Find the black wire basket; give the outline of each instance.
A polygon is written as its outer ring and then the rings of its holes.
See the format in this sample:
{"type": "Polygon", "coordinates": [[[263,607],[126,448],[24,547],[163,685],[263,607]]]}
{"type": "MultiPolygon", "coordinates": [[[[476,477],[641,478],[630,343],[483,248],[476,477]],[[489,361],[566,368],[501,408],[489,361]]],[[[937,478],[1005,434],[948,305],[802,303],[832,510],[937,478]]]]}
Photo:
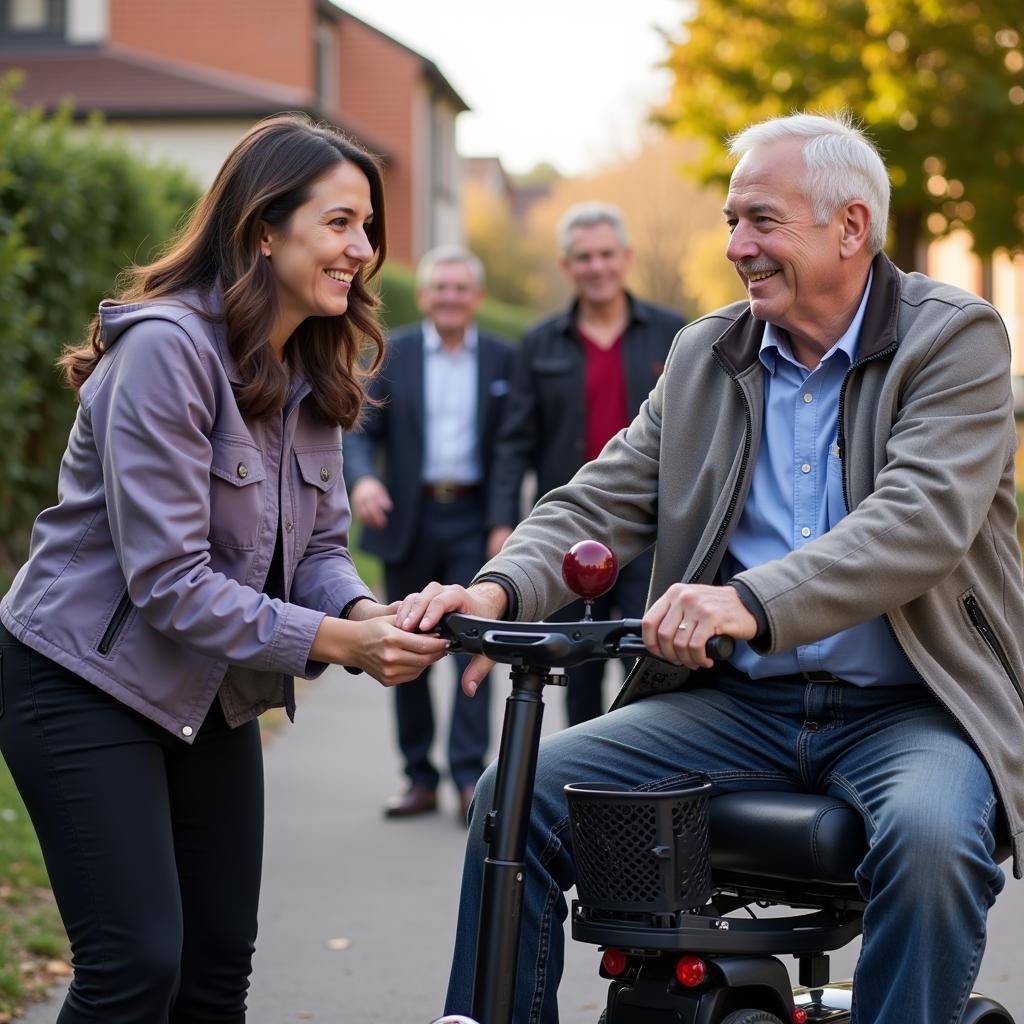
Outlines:
{"type": "Polygon", "coordinates": [[[708,800],[712,784],[707,776],[694,772],[672,790],[652,792],[630,790],[615,785],[578,783],[565,786],[569,808],[579,904],[591,910],[616,914],[668,915],[700,908],[711,896],[708,827],[708,800]]]}

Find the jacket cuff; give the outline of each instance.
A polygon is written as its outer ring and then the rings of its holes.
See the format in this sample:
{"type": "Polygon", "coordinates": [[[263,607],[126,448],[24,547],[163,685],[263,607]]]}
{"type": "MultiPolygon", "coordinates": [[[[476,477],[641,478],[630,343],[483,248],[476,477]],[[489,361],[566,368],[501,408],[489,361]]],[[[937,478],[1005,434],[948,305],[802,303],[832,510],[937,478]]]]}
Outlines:
{"type": "Polygon", "coordinates": [[[485,573],[473,579],[471,585],[486,582],[497,584],[505,592],[507,599],[507,607],[503,619],[509,621],[516,621],[519,605],[518,596],[510,579],[498,573],[485,573]]]}
{"type": "Polygon", "coordinates": [[[757,635],[749,643],[752,649],[756,651],[760,649],[767,650],[770,646],[770,636],[767,615],[761,603],[750,588],[743,582],[737,579],[732,579],[725,584],[735,589],[741,602],[756,620],[757,628],[757,635]]]}

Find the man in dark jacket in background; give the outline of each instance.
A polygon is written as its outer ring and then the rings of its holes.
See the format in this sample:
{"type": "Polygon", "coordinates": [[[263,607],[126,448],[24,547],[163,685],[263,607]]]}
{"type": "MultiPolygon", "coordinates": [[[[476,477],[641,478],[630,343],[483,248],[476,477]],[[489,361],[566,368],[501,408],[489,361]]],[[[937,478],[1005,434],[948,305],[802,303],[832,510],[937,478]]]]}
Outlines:
{"type": "MultiPolygon", "coordinates": [[[[493,465],[494,446],[508,388],[513,352],[509,343],[478,331],[473,318],[483,296],[483,268],[476,256],[459,246],[443,246],[426,253],[417,269],[417,302],[425,320],[390,334],[385,365],[368,390],[381,404],[369,411],[360,430],[346,435],[344,473],[354,514],[364,526],[361,548],[383,560],[388,600],[399,599],[438,577],[468,583],[485,559],[485,496],[493,465]]],[[[436,810],[439,772],[429,759],[434,736],[434,715],[426,672],[418,679],[395,689],[398,739],[409,787],[386,803],[385,816],[399,818],[436,810]]],[[[477,777],[482,773],[489,744],[488,698],[468,699],[456,683],[448,748],[449,771],[456,788],[463,823],[477,777]]]]}
{"type": "MultiPolygon", "coordinates": [[[[530,328],[521,341],[495,460],[488,510],[488,556],[495,556],[519,519],[521,484],[528,469],[537,473],[537,497],[568,481],[581,466],[597,456],[608,440],[630,423],[659,377],[671,342],[686,322],[677,312],[636,299],[623,286],[634,260],[620,211],[609,204],[590,202],[570,206],[559,223],[560,264],[576,294],[570,307],[530,328]]],[[[624,568],[612,590],[594,604],[594,618],[643,615],[651,568],[649,553],[624,568]]],[[[605,710],[601,690],[604,662],[591,662],[568,672],[567,715],[570,726],[595,717],[605,710]]],[[[580,618],[583,606],[575,602],[556,617],[563,621],[580,618]]]]}

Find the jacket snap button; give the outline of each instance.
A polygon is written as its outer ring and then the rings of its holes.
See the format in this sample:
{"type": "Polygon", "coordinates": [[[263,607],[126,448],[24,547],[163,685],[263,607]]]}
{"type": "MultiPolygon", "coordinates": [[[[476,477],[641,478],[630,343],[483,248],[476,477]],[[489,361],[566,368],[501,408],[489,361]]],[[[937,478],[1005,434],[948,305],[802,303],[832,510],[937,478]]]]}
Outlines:
{"type": "Polygon", "coordinates": [[[288,518],[285,522],[285,529],[288,533],[292,532],[293,528],[293,522],[288,518]]]}
{"type": "Polygon", "coordinates": [[[248,474],[248,470],[245,464],[240,462],[237,467],[237,474],[240,478],[245,479],[248,474]]]}
{"type": "Polygon", "coordinates": [[[320,476],[321,480],[325,482],[329,481],[330,477],[330,472],[327,467],[321,467],[320,472],[320,476]]]}
{"type": "Polygon", "coordinates": [[[188,737],[192,736],[193,732],[193,728],[187,725],[182,727],[181,731],[183,736],[188,737]]]}

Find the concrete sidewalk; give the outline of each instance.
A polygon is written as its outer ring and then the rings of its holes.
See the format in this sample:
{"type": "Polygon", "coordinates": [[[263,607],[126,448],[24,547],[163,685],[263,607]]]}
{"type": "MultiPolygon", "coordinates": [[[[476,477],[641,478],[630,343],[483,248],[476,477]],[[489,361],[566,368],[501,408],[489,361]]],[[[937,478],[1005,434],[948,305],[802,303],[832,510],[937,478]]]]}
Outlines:
{"type": "MultiPolygon", "coordinates": [[[[411,821],[384,821],[379,808],[401,782],[393,738],[390,695],[367,677],[333,671],[301,693],[296,725],[283,727],[266,750],[267,834],[260,930],[247,1024],[290,1024],[294,1022],[425,1024],[440,1014],[447,981],[465,832],[455,819],[455,795],[451,789],[442,790],[443,808],[439,814],[411,821]]],[[[1024,930],[1024,883],[1010,882],[990,918],[990,940],[978,988],[1004,1003],[1024,1024],[1024,980],[1019,969],[1019,951],[1024,930]]],[[[605,985],[597,976],[597,951],[569,942],[560,1002],[562,1024],[596,1024],[603,1002],[605,985]]],[[[564,723],[562,690],[547,694],[545,732],[564,723]]],[[[60,1004],[59,996],[20,1019],[21,1024],[53,1024],[60,1004]]],[[[851,975],[857,947],[832,955],[834,978],[851,975]]],[[[435,673],[435,699],[442,708],[448,703],[452,678],[448,668],[435,673]]],[[[492,707],[497,730],[508,685],[496,677],[492,707]]]]}

